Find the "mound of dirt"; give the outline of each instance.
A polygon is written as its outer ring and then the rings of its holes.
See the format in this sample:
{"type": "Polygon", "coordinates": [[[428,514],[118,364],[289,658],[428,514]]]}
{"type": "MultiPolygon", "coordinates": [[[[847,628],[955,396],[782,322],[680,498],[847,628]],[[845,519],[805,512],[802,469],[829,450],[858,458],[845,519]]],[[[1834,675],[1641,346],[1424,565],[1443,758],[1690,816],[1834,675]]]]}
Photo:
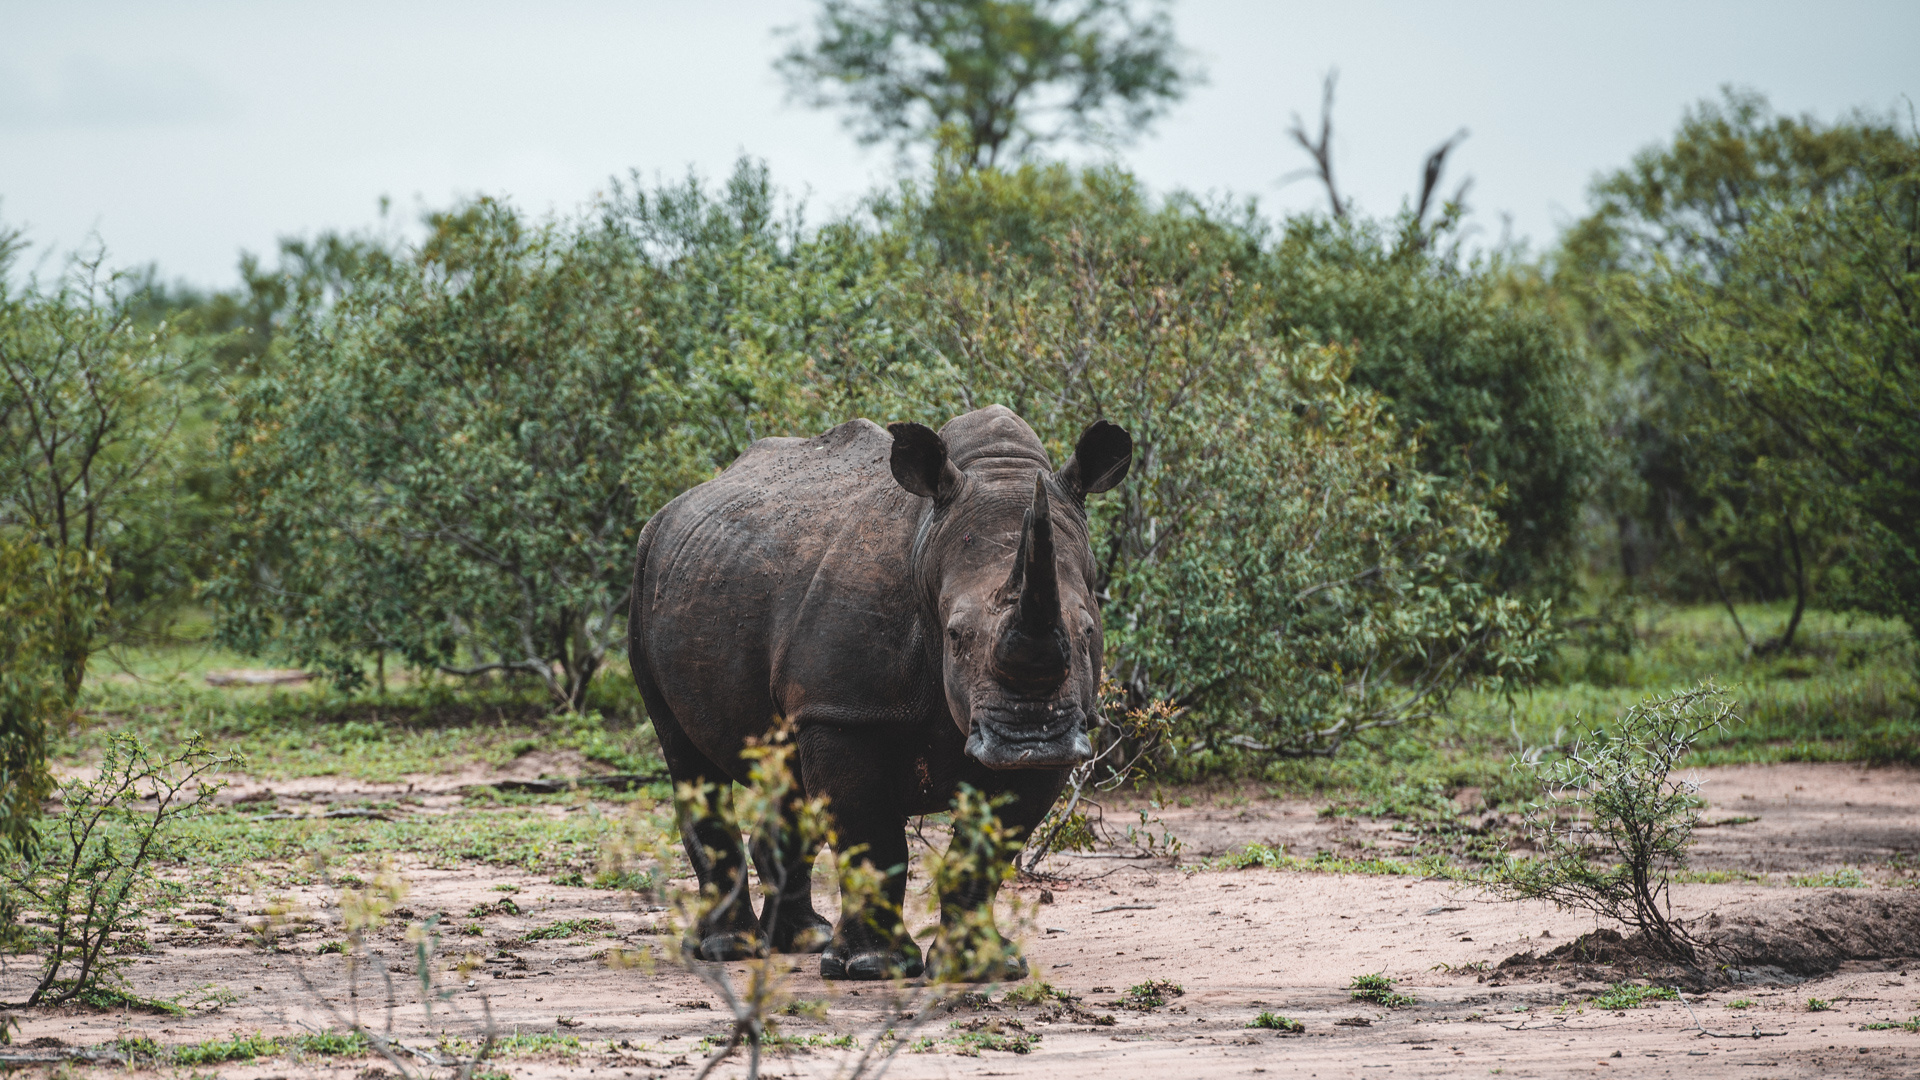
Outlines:
{"type": "MultiPolygon", "coordinates": [[[[1920,890],[1819,890],[1753,901],[1727,912],[1717,912],[1686,924],[1685,930],[1707,944],[1707,956],[1718,974],[1735,983],[1795,982],[1858,965],[1892,966],[1920,957],[1920,890]]],[[[1544,954],[1520,951],[1504,959],[1495,970],[1501,978],[1515,978],[1544,969],[1571,969],[1590,978],[1605,979],[1611,975],[1664,976],[1700,982],[1702,973],[1662,962],[1658,950],[1640,933],[1625,937],[1613,929],[1595,930],[1544,954]]]]}
{"type": "Polygon", "coordinates": [[[1802,890],[1783,897],[1757,901],[1730,912],[1709,916],[1691,929],[1711,941],[1721,962],[1735,969],[1773,969],[1803,978],[1835,971],[1848,964],[1860,962],[1895,962],[1920,957],[1920,890],[1802,890]]]}

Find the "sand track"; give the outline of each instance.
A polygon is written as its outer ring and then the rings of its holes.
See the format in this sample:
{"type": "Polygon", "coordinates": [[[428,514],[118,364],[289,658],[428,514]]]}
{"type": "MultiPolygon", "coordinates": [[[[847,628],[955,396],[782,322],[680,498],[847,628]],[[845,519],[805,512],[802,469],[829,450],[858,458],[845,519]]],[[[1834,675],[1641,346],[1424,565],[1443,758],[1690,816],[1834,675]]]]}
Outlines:
{"type": "MultiPolygon", "coordinates": [[[[1905,1077],[1920,1075],[1920,1032],[1861,1027],[1920,1015],[1920,962],[1813,957],[1800,971],[1833,968],[1803,981],[1725,989],[1621,1012],[1599,1010],[1589,1000],[1605,986],[1589,970],[1535,970],[1507,979],[1496,965],[1519,951],[1545,952],[1595,928],[1592,920],[1537,904],[1504,904],[1442,881],[1383,876],[1176,869],[1163,862],[1061,859],[1052,904],[1037,904],[1037,885],[1010,891],[1034,913],[1027,954],[1048,980],[1080,997],[1084,1009],[1116,1017],[1111,1027],[1035,1007],[955,1011],[917,1033],[948,1040],[956,1022],[1042,1036],[1032,1054],[957,1055],[950,1044],[895,1059],[891,1077],[988,1076],[1162,1078],[1194,1076],[1576,1076],[1905,1077]],[[1389,1010],[1350,1001],[1344,988],[1355,974],[1384,971],[1419,1003],[1389,1010]],[[1180,983],[1186,994],[1146,1013],[1113,1007],[1119,991],[1152,978],[1180,983]],[[1306,1024],[1300,1036],[1246,1028],[1265,1009],[1306,1024]],[[1807,1012],[1810,996],[1833,1002],[1830,1011],[1807,1012]]],[[[706,989],[684,972],[607,967],[606,949],[644,950],[657,944],[658,913],[632,910],[622,896],[471,866],[448,870],[411,868],[405,906],[415,919],[437,911],[456,917],[501,896],[494,884],[518,884],[521,914],[483,917],[484,936],[448,939],[444,948],[491,957],[455,1003],[471,1011],[484,996],[503,1031],[571,1033],[590,1047],[582,1054],[517,1057],[498,1064],[509,1075],[693,1076],[697,1040],[725,1029],[706,989]],[[583,938],[519,942],[529,928],[590,917],[610,925],[583,938]]],[[[1760,820],[1703,831],[1697,866],[1763,874],[1764,882],[1677,885],[1675,906],[1684,917],[1720,912],[1724,930],[1804,937],[1808,956],[1838,948],[1810,928],[1848,921],[1861,941],[1895,941],[1919,894],[1902,859],[1920,853],[1920,771],[1812,765],[1708,771],[1709,819],[1752,815],[1760,820]],[[1858,867],[1876,884],[1859,890],[1791,888],[1788,875],[1858,867]]],[[[91,1046],[134,1034],[177,1045],[246,1032],[291,1033],[332,1023],[311,992],[347,1008],[342,957],[314,954],[327,929],[296,935],[285,954],[251,950],[239,919],[206,918],[207,928],[165,936],[130,971],[139,992],[164,997],[207,981],[232,988],[239,1002],[185,1019],[76,1009],[22,1011],[15,1044],[91,1046]]],[[[1310,804],[1262,800],[1230,806],[1215,801],[1165,815],[1193,857],[1252,842],[1285,843],[1302,854],[1368,837],[1382,825],[1321,817],[1310,804]]],[[[824,1019],[789,1018],[791,1034],[866,1034],[880,1029],[879,990],[823,984],[803,957],[790,989],[830,1003],[824,1019]]],[[[394,1030],[421,1045],[459,1023],[426,1022],[413,992],[404,916],[391,919],[375,946],[400,977],[394,1030]]],[[[355,1075],[376,1062],[275,1059],[220,1067],[232,1078],[355,1075]]],[[[830,1078],[849,1060],[846,1051],[813,1048],[772,1058],[766,1075],[830,1078]]],[[[322,924],[338,917],[332,897],[312,890],[295,897],[322,924]]],[[[464,777],[414,779],[415,793],[432,805],[464,777]]],[[[18,997],[25,971],[4,974],[5,994],[18,997]]],[[[374,795],[406,785],[338,785],[374,795]]],[[[298,796],[324,798],[323,785],[301,784],[298,796]]],[[[362,996],[363,1016],[382,998],[362,996]]],[[[256,901],[230,897],[237,913],[256,901]]],[[[717,1075],[741,1075],[731,1061],[717,1075]]]]}

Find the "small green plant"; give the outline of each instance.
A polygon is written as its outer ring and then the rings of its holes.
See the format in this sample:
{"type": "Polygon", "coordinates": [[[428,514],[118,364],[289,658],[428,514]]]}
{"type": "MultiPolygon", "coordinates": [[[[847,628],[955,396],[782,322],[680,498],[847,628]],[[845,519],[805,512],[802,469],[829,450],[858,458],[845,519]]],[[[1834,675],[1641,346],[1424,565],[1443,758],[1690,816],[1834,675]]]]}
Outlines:
{"type": "Polygon", "coordinates": [[[1807,1011],[1812,1012],[1829,1011],[1832,1007],[1832,1001],[1827,999],[1822,999],[1815,997],[1808,997],[1806,1005],[1807,1011]]]}
{"type": "Polygon", "coordinates": [[[249,1061],[259,1057],[272,1057],[282,1052],[282,1040],[255,1034],[246,1036],[235,1036],[226,1040],[217,1040],[177,1047],[168,1056],[173,1064],[187,1067],[249,1061]]]}
{"type": "Polygon", "coordinates": [[[1164,980],[1150,980],[1129,987],[1119,1003],[1122,1007],[1139,1011],[1145,1011],[1164,1006],[1170,998],[1184,995],[1184,988],[1179,984],[1164,980]]]}
{"type": "Polygon", "coordinates": [[[1274,1030],[1286,1033],[1299,1033],[1304,1031],[1304,1025],[1299,1022],[1269,1011],[1263,1011],[1245,1026],[1249,1028],[1274,1030]]]}
{"type": "Polygon", "coordinates": [[[1678,993],[1671,988],[1622,982],[1614,984],[1605,992],[1590,1000],[1597,1008],[1613,1011],[1620,1011],[1639,1007],[1648,1001],[1663,1000],[1677,1000],[1678,993]]]}
{"type": "Polygon", "coordinates": [[[1796,887],[1815,888],[1863,888],[1868,884],[1858,870],[1849,867],[1815,874],[1796,876],[1791,879],[1791,884],[1796,887]]]}
{"type": "Polygon", "coordinates": [[[1742,1010],[1755,1006],[1757,1002],[1749,998],[1741,998],[1728,1003],[1727,1007],[1731,1009],[1742,1010]]]}
{"type": "Polygon", "coordinates": [[[1666,959],[1692,963],[1703,945],[1670,916],[1669,877],[1685,865],[1686,848],[1699,819],[1698,782],[1673,775],[1680,760],[1703,734],[1738,721],[1730,697],[1709,682],[1687,691],[1649,699],[1627,709],[1611,727],[1595,727],[1581,734],[1563,758],[1547,764],[1522,759],[1514,767],[1537,769],[1549,797],[1528,807],[1525,827],[1542,853],[1536,858],[1507,860],[1491,875],[1491,888],[1509,899],[1546,899],[1563,908],[1581,908],[1638,930],[1651,949],[1666,959]]]}
{"type": "Polygon", "coordinates": [[[152,886],[151,866],[159,862],[184,861],[189,847],[178,826],[209,811],[221,785],[208,777],[238,764],[234,756],[212,754],[201,736],[193,735],[171,756],[157,758],[136,736],[111,735],[93,779],[69,779],[57,791],[61,808],[43,827],[41,840],[30,855],[13,860],[0,869],[0,911],[7,926],[26,921],[30,927],[14,949],[29,949],[40,957],[40,978],[26,1001],[27,1005],[50,1005],[122,991],[122,970],[128,961],[120,950],[138,937],[133,920],[138,917],[142,892],[152,886]]]}
{"type": "Polygon", "coordinates": [[[1863,1024],[1860,1029],[1867,1031],[1890,1030],[1903,1030],[1914,1033],[1920,1033],[1920,1016],[1913,1016],[1904,1022],[1884,1021],[1876,1021],[1863,1024]]]}
{"type": "Polygon", "coordinates": [[[613,933],[616,927],[609,921],[601,918],[584,918],[563,920],[527,931],[520,940],[527,942],[553,940],[613,933]]]}
{"type": "Polygon", "coordinates": [[[1390,1008],[1403,1007],[1417,1003],[1417,999],[1410,995],[1401,994],[1393,991],[1394,981],[1382,973],[1355,975],[1350,984],[1350,998],[1390,1008]]]}
{"type": "Polygon", "coordinates": [[[1007,1003],[1018,1005],[1041,1005],[1056,1001],[1071,1001],[1071,995],[1042,980],[1036,979],[1016,986],[1005,993],[1003,1000],[1007,1003]]]}

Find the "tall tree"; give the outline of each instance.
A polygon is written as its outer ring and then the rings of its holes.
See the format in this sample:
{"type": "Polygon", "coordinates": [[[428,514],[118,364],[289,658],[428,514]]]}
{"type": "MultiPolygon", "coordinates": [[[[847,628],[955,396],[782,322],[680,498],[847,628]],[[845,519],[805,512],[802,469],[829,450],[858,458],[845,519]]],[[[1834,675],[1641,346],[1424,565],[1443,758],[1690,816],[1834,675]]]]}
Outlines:
{"type": "Polygon", "coordinates": [[[1832,476],[1807,443],[1743,404],[1733,387],[1672,332],[1671,309],[1661,309],[1664,283],[1681,279],[1703,289],[1746,273],[1754,231],[1780,215],[1824,204],[1898,173],[1904,137],[1887,121],[1859,114],[1834,123],[1776,114],[1757,93],[1730,90],[1689,110],[1670,142],[1645,149],[1626,167],[1595,183],[1593,212],[1564,237],[1553,268],[1554,288],[1581,325],[1604,373],[1619,465],[1607,499],[1618,527],[1620,561],[1627,574],[1729,604],[1738,595],[1753,599],[1793,598],[1794,613],[1775,639],[1750,642],[1759,650],[1789,646],[1810,592],[1820,587],[1848,532],[1846,505],[1826,496],[1821,484],[1832,476]]]}
{"type": "Polygon", "coordinates": [[[1184,65],[1163,0],[1142,4],[1129,0],[822,0],[812,39],[799,41],[776,63],[794,98],[815,106],[848,108],[847,122],[862,143],[936,141],[950,148],[970,167],[992,166],[1061,139],[1118,143],[1131,139],[1202,76],[1184,65]]]}

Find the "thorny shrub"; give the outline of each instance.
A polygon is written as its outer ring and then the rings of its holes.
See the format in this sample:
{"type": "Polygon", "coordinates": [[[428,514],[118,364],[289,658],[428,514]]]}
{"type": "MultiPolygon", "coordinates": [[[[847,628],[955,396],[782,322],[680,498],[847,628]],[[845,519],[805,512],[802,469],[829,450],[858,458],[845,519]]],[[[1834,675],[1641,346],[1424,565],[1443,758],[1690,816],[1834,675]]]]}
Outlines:
{"type": "Polygon", "coordinates": [[[25,1005],[50,1005],[120,992],[128,959],[121,952],[141,938],[136,923],[144,890],[152,884],[154,865],[183,859],[189,851],[176,826],[207,811],[222,785],[208,777],[237,766],[239,758],[207,751],[204,739],[194,734],[171,756],[158,758],[136,737],[116,734],[110,738],[93,780],[78,778],[64,782],[54,795],[58,806],[42,827],[40,842],[30,854],[18,855],[0,870],[0,926],[7,933],[6,952],[32,952],[40,962],[40,976],[25,1005]]]}
{"type": "Polygon", "coordinates": [[[1685,866],[1686,850],[1699,819],[1698,779],[1673,774],[1680,760],[1701,735],[1738,721],[1732,699],[1709,681],[1689,690],[1652,698],[1629,708],[1612,726],[1597,726],[1580,734],[1562,759],[1515,763],[1516,768],[1536,768],[1547,796],[1527,809],[1524,828],[1539,850],[1534,858],[1510,859],[1495,869],[1489,883],[1497,893],[1511,899],[1546,899],[1563,908],[1580,908],[1635,929],[1662,959],[1694,963],[1703,944],[1672,918],[1669,890],[1671,874],[1685,866]]]}

